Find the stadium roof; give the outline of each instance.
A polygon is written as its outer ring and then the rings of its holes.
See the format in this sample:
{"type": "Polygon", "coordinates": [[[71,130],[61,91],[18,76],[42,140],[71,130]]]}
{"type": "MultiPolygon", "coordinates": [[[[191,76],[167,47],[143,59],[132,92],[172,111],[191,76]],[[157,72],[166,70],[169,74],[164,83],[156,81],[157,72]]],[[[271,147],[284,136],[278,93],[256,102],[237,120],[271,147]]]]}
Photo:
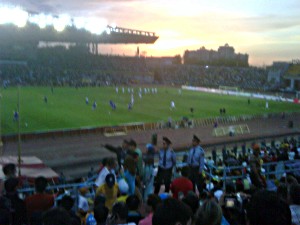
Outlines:
{"type": "Polygon", "coordinates": [[[74,26],[70,26],[66,27],[63,31],[59,32],[55,30],[53,26],[48,26],[42,29],[38,25],[26,23],[28,24],[25,27],[21,28],[10,24],[0,25],[0,41],[5,43],[7,40],[17,42],[21,40],[27,42],[34,42],[38,43],[39,41],[52,42],[84,43],[111,44],[135,44],[139,43],[152,44],[158,39],[154,32],[143,31],[130,29],[126,28],[116,27],[115,28],[108,26],[106,31],[99,35],[93,34],[89,31],[82,29],[78,29],[74,26]]]}

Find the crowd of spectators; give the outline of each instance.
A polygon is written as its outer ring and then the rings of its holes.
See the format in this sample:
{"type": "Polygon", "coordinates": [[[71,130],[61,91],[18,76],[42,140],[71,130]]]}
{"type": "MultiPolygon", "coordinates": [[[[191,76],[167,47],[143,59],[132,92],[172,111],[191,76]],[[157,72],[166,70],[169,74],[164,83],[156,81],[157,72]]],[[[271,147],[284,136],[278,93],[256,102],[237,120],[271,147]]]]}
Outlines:
{"type": "Polygon", "coordinates": [[[98,55],[89,54],[87,50],[83,47],[71,47],[67,50],[63,47],[56,46],[58,47],[46,48],[40,48],[31,51],[25,59],[21,60],[23,64],[18,64],[20,60],[7,60],[3,63],[0,64],[1,83],[7,86],[8,84],[13,85],[19,84],[24,85],[32,85],[75,86],[98,86],[120,84],[124,84],[128,85],[137,82],[149,82],[149,72],[146,67],[144,58],[120,56],[98,55]]]}
{"type": "Polygon", "coordinates": [[[11,53],[10,57],[1,58],[0,67],[0,82],[5,86],[18,84],[35,86],[38,85],[69,86],[92,86],[115,85],[147,84],[178,85],[186,85],[216,88],[223,86],[237,87],[246,90],[255,90],[266,91],[272,89],[272,82],[268,82],[268,69],[252,67],[242,67],[204,66],[179,64],[169,65],[147,65],[147,60],[143,57],[136,57],[105,55],[94,55],[89,53],[87,46],[69,46],[69,48],[61,46],[52,47],[27,49],[25,56],[20,58],[19,52],[11,53]]]}
{"type": "Polygon", "coordinates": [[[47,187],[47,179],[38,176],[34,181],[35,193],[18,192],[21,183],[16,174],[17,170],[15,164],[8,164],[3,167],[4,179],[1,183],[0,212],[0,224],[57,224],[61,225],[84,224],[88,225],[95,224],[166,225],[187,224],[204,225],[239,225],[300,224],[300,182],[299,170],[286,173],[278,171],[278,167],[285,167],[284,161],[291,160],[299,160],[299,141],[292,137],[283,139],[280,143],[275,141],[258,143],[244,144],[240,146],[234,145],[230,148],[225,146],[219,151],[213,150],[211,155],[206,152],[203,191],[193,190],[193,185],[189,178],[189,170],[186,164],[187,157],[183,157],[180,163],[178,158],[169,193],[165,191],[163,186],[158,194],[154,194],[153,189],[156,174],[155,161],[156,146],[148,144],[143,154],[134,140],[125,140],[120,147],[104,145],[108,150],[116,153],[117,158],[111,157],[103,159],[99,171],[89,175],[92,185],[80,179],[78,188],[66,190],[59,188],[50,191],[47,187]],[[267,170],[278,173],[265,174],[267,170]],[[224,170],[226,170],[226,179],[223,181],[224,170]],[[269,162],[276,162],[269,166],[269,162]]]}
{"type": "Polygon", "coordinates": [[[241,89],[248,90],[257,90],[258,87],[261,90],[268,90],[269,85],[267,81],[268,71],[264,69],[252,67],[243,68],[235,67],[200,66],[194,65],[170,65],[168,66],[160,67],[157,71],[161,78],[161,82],[167,85],[171,84],[178,85],[186,85],[208,87],[214,88],[218,88],[221,86],[237,87],[241,89]]]}

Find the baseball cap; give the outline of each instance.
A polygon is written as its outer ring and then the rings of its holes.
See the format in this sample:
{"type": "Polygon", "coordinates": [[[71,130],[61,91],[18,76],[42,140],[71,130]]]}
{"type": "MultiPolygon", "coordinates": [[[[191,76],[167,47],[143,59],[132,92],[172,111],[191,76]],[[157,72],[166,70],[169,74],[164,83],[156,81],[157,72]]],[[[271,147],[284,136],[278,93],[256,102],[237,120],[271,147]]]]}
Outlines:
{"type": "Polygon", "coordinates": [[[110,173],[106,175],[105,180],[105,181],[108,186],[109,188],[110,186],[110,188],[114,186],[115,182],[115,178],[114,174],[110,173]]]}

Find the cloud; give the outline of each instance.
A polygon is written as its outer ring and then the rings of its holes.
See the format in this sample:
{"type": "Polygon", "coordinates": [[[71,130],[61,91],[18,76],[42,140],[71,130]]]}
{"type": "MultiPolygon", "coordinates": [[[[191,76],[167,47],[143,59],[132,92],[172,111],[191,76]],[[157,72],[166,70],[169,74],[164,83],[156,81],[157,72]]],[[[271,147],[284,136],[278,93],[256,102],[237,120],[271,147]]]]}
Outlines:
{"type": "Polygon", "coordinates": [[[96,11],[99,9],[104,9],[110,5],[121,4],[133,2],[136,0],[84,0],[86,1],[78,0],[63,0],[65,1],[57,0],[37,0],[39,1],[33,0],[4,0],[0,2],[9,5],[13,5],[20,6],[27,10],[33,10],[40,13],[67,13],[65,12],[78,13],[92,11],[96,11]]]}

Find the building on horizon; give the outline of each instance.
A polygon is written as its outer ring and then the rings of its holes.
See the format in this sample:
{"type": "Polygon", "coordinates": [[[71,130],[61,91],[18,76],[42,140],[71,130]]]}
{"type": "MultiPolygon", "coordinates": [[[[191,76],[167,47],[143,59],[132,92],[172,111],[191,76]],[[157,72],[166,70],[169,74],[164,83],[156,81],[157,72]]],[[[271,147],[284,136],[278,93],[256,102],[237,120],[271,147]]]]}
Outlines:
{"type": "Polygon", "coordinates": [[[224,66],[228,66],[247,67],[249,66],[248,59],[249,59],[249,55],[247,54],[235,53],[235,49],[231,46],[230,47],[227,43],[223,46],[219,46],[218,51],[213,50],[209,50],[204,47],[204,46],[199,49],[194,51],[186,50],[183,57],[184,63],[185,64],[209,65],[224,66]]]}

